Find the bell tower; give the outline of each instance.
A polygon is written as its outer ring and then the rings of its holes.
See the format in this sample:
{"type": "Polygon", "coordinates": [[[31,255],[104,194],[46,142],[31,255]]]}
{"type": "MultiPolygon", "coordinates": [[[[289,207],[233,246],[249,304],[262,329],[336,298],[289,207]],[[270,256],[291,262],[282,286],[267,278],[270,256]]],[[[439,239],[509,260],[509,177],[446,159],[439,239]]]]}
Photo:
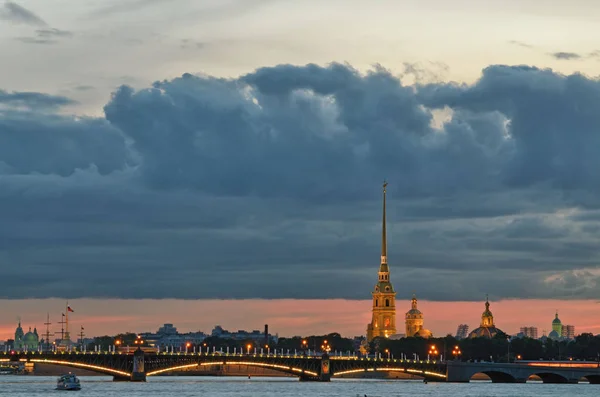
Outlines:
{"type": "Polygon", "coordinates": [[[381,261],[378,274],[378,283],[376,284],[372,293],[372,321],[367,327],[367,341],[370,341],[377,337],[387,337],[396,334],[396,326],[395,299],[396,293],[390,280],[390,276],[389,267],[387,261],[386,213],[386,192],[387,182],[383,183],[383,208],[382,231],[382,242],[381,261]]]}

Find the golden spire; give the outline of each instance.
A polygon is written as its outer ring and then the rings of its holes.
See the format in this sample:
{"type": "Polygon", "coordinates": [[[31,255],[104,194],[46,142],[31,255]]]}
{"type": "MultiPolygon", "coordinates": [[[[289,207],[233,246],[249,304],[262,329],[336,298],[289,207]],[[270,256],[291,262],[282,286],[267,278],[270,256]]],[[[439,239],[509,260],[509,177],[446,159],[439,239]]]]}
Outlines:
{"type": "Polygon", "coordinates": [[[386,221],[386,188],[388,184],[384,179],[383,188],[383,210],[382,233],[382,241],[381,264],[387,264],[387,256],[386,221]]]}

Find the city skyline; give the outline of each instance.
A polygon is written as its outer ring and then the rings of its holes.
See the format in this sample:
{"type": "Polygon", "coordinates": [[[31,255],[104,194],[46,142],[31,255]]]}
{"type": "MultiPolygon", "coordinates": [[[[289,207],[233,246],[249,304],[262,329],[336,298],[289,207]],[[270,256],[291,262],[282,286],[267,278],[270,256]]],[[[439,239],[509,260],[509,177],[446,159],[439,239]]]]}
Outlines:
{"type": "MultiPolygon", "coordinates": [[[[270,332],[284,337],[317,335],[338,332],[344,337],[364,336],[364,326],[370,319],[371,300],[352,301],[342,300],[248,300],[232,301],[220,300],[202,301],[146,300],[142,301],[113,299],[104,301],[84,299],[71,302],[77,307],[77,313],[72,313],[70,322],[76,331],[81,326],[85,327],[86,336],[114,335],[126,332],[136,333],[154,331],[165,323],[173,323],[180,332],[202,331],[209,333],[216,324],[226,329],[262,330],[265,324],[269,324],[270,332]],[[257,313],[256,318],[248,313],[257,313]],[[207,318],[197,319],[204,314],[207,318]]],[[[586,333],[600,334],[600,323],[595,316],[588,315],[598,303],[588,301],[512,300],[491,302],[496,325],[504,331],[513,335],[517,334],[522,326],[536,326],[540,337],[545,330],[547,335],[552,329],[552,322],[557,308],[563,324],[573,324],[577,334],[586,333]]],[[[456,333],[457,326],[462,323],[469,324],[469,330],[478,327],[484,310],[485,298],[478,302],[440,302],[419,300],[419,309],[423,312],[427,326],[435,337],[456,333]]],[[[14,314],[14,321],[0,320],[0,340],[12,339],[19,315],[24,327],[37,326],[39,335],[45,333],[46,312],[50,311],[50,320],[53,324],[51,332],[60,334],[60,326],[57,322],[61,315],[60,311],[53,312],[52,308],[64,306],[64,300],[53,299],[44,301],[33,300],[1,301],[13,308],[5,317],[14,314]],[[21,306],[21,313],[15,310],[21,306]]],[[[397,311],[402,317],[399,323],[404,326],[403,314],[410,309],[410,300],[402,298],[397,300],[397,311]]]]}
{"type": "MultiPolygon", "coordinates": [[[[528,324],[529,312],[542,308],[560,311],[563,322],[599,334],[600,260],[600,30],[600,8],[591,0],[539,5],[538,0],[424,0],[420,1],[314,0],[106,0],[103,4],[73,0],[0,0],[0,221],[0,266],[5,281],[0,299],[11,315],[52,311],[48,299],[95,304],[75,314],[103,318],[107,331],[120,322],[133,330],[153,324],[184,321],[183,306],[191,313],[206,313],[208,304],[235,313],[238,322],[222,326],[252,328],[272,321],[285,329],[364,334],[370,311],[362,307],[377,280],[381,235],[380,182],[388,180],[387,255],[397,302],[397,331],[415,292],[428,330],[453,334],[460,322],[476,328],[488,293],[498,328],[515,334],[522,325],[544,327],[543,322],[528,324]],[[104,299],[115,310],[126,306],[131,314],[111,315],[98,306],[104,299]],[[174,319],[165,314],[165,301],[176,305],[174,319]],[[507,312],[521,301],[527,310],[507,312]],[[155,315],[146,306],[148,298],[157,306],[155,315]]],[[[12,326],[10,318],[1,320],[2,335],[12,326]]],[[[218,324],[227,312],[211,310],[218,324]]]]}

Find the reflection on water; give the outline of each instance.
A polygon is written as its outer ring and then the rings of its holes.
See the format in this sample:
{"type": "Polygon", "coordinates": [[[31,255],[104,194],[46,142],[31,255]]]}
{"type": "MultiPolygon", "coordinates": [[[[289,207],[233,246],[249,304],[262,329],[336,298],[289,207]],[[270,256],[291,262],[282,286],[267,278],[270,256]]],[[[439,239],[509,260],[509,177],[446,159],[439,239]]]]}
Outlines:
{"type": "MultiPolygon", "coordinates": [[[[576,385],[552,385],[539,382],[529,382],[525,384],[494,384],[484,381],[476,381],[466,384],[455,384],[402,380],[337,379],[330,382],[300,382],[295,378],[229,377],[152,377],[145,383],[114,382],[108,377],[81,377],[82,389],[77,395],[102,397],[123,396],[132,397],[165,396],[170,395],[180,397],[202,396],[219,397],[294,397],[298,396],[317,397],[361,397],[414,396],[519,397],[572,396],[585,397],[599,396],[600,386],[583,383],[576,385]]],[[[46,396],[64,392],[54,390],[56,383],[56,377],[19,376],[0,376],[0,396],[21,396],[26,397],[46,396]]]]}

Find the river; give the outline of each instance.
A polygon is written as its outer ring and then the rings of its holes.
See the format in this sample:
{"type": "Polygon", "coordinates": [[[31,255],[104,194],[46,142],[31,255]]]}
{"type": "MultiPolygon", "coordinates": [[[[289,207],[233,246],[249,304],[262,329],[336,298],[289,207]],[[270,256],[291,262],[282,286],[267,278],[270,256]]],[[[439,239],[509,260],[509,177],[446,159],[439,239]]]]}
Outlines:
{"type": "MultiPolygon", "coordinates": [[[[301,382],[293,378],[269,378],[255,377],[250,380],[244,377],[152,377],[145,383],[113,382],[111,377],[95,377],[81,377],[82,389],[75,396],[106,397],[138,397],[161,396],[189,397],[196,396],[219,397],[360,397],[424,396],[497,397],[525,397],[566,396],[575,395],[579,397],[598,396],[600,392],[600,385],[593,385],[585,383],[560,385],[537,382],[529,382],[525,384],[495,384],[478,380],[467,384],[440,383],[413,381],[402,381],[351,379],[340,379],[325,383],[315,382],[301,382]]],[[[64,391],[55,391],[56,377],[30,376],[0,376],[0,396],[29,397],[60,395],[64,391]]]]}

